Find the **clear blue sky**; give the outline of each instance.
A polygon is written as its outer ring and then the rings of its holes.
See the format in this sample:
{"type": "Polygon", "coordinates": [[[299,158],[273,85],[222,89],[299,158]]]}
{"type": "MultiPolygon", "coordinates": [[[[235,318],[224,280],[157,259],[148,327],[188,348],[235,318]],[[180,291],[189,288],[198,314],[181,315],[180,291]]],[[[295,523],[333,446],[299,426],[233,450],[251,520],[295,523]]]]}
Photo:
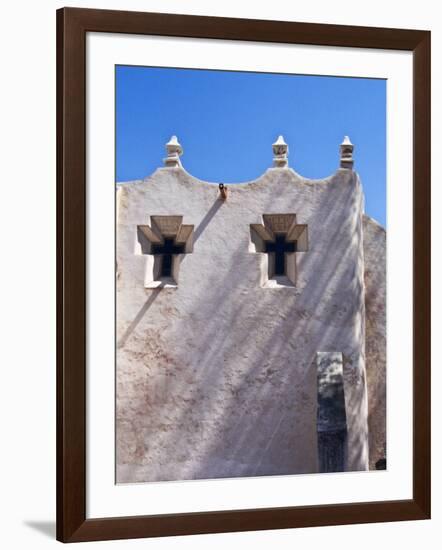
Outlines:
{"type": "Polygon", "coordinates": [[[183,165],[188,172],[201,179],[216,182],[234,183],[256,179],[273,163],[271,145],[281,133],[290,147],[289,165],[306,178],[323,178],[333,173],[339,165],[339,145],[346,134],[355,145],[355,168],[361,176],[366,198],[366,213],[385,226],[386,220],[386,80],[183,69],[116,66],[116,177],[118,182],[144,178],[160,166],[165,155],[165,144],[174,133],[184,148],[183,165]]]}

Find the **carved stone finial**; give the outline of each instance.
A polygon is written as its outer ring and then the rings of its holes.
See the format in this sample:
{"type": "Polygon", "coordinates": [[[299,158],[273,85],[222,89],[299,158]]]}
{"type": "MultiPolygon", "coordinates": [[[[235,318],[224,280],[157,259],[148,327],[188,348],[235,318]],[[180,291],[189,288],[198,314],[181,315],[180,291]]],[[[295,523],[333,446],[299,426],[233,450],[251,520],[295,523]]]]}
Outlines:
{"type": "Polygon", "coordinates": [[[288,145],[286,144],[282,135],[280,135],[277,140],[272,146],[273,152],[273,167],[283,168],[288,167],[288,145]]]}
{"type": "Polygon", "coordinates": [[[354,164],[353,155],[354,146],[351,142],[348,136],[345,136],[343,141],[340,146],[340,167],[347,169],[352,169],[354,164]]]}
{"type": "Polygon", "coordinates": [[[174,134],[166,145],[167,156],[164,160],[165,167],[181,167],[181,162],[179,157],[183,154],[183,149],[178,140],[174,134]]]}

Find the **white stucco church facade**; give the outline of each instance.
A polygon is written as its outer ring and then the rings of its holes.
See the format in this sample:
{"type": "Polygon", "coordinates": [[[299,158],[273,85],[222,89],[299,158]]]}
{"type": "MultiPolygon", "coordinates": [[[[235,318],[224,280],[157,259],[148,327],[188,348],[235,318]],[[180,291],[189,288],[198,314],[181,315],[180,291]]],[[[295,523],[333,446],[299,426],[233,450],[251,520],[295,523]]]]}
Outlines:
{"type": "Polygon", "coordinates": [[[143,180],[117,184],[116,265],[116,328],[117,334],[116,389],[117,483],[366,470],[385,460],[385,229],[365,215],[362,183],[353,168],[353,146],[347,137],[340,147],[340,166],[334,174],[324,180],[309,180],[296,173],[288,164],[288,147],[281,136],[273,145],[273,164],[260,178],[247,183],[222,185],[202,181],[188,174],[181,164],[182,147],[174,136],[168,143],[164,166],[143,180]]]}

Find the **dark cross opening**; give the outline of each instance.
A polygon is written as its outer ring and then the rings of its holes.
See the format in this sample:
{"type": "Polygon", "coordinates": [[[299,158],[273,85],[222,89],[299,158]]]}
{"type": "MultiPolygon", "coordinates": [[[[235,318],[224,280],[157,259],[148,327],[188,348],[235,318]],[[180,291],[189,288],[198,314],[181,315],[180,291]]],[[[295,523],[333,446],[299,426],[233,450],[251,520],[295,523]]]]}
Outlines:
{"type": "Polygon", "coordinates": [[[285,253],[296,252],[297,248],[297,244],[296,241],[292,242],[286,242],[286,235],[276,235],[275,242],[266,242],[265,253],[275,253],[275,269],[274,271],[275,275],[286,275],[286,262],[285,253]]]}
{"type": "Polygon", "coordinates": [[[153,244],[152,247],[151,253],[155,255],[162,255],[161,267],[160,274],[161,277],[171,277],[172,271],[172,256],[175,255],[184,253],[184,245],[176,245],[173,238],[165,238],[164,243],[160,244],[153,244]]]}

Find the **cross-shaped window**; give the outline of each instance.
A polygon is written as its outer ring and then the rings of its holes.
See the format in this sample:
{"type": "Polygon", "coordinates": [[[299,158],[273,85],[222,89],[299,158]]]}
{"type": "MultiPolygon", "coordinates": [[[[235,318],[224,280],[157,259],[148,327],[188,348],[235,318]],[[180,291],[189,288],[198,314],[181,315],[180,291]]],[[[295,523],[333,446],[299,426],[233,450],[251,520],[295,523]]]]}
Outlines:
{"type": "Polygon", "coordinates": [[[296,286],[297,276],[296,255],[300,252],[306,252],[308,248],[308,226],[304,224],[297,224],[296,213],[283,213],[279,214],[262,214],[263,223],[250,224],[251,236],[249,251],[255,253],[262,254],[262,258],[259,263],[260,271],[259,285],[265,288],[272,288],[292,286],[296,286]]]}
{"type": "Polygon", "coordinates": [[[288,242],[285,235],[276,235],[274,242],[269,242],[269,241],[265,243],[265,253],[274,253],[275,257],[274,268],[274,275],[286,275],[286,253],[291,253],[297,251],[297,241],[288,242]]]}
{"type": "Polygon", "coordinates": [[[176,245],[174,238],[165,238],[163,244],[153,244],[152,247],[151,254],[156,255],[161,255],[160,277],[171,277],[172,273],[172,256],[184,253],[184,245],[176,245]]]}
{"type": "Polygon", "coordinates": [[[145,265],[144,288],[177,287],[180,268],[184,255],[193,253],[193,225],[183,224],[183,216],[177,215],[151,215],[150,220],[150,225],[137,225],[136,247],[135,254],[145,256],[145,265]]]}

